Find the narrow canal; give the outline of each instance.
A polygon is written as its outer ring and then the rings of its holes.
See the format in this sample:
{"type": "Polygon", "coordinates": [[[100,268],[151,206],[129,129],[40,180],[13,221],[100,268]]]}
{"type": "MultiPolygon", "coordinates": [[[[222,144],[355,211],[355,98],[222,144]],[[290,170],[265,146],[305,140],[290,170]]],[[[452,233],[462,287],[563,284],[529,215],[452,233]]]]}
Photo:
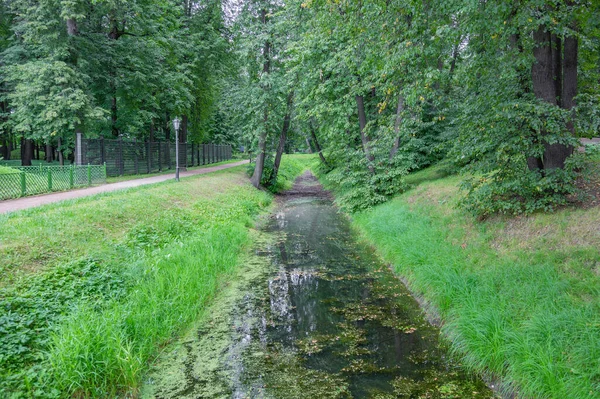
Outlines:
{"type": "Polygon", "coordinates": [[[447,349],[439,340],[439,330],[428,323],[414,298],[370,249],[358,241],[347,220],[336,208],[313,176],[306,173],[281,200],[277,211],[264,226],[265,237],[250,263],[255,264],[233,291],[179,347],[167,353],[148,378],[143,396],[162,398],[378,398],[494,398],[493,394],[481,380],[468,374],[448,356],[447,349]]]}

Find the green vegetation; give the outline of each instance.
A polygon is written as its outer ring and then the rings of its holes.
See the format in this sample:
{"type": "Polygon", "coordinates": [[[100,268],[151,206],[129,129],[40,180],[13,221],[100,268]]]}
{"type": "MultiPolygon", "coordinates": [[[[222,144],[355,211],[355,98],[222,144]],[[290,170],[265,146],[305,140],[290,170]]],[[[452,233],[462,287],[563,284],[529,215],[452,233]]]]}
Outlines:
{"type": "Polygon", "coordinates": [[[453,349],[463,358],[466,365],[479,372],[503,379],[502,388],[508,391],[515,389],[524,397],[573,398],[599,398],[600,389],[600,259],[598,255],[600,211],[598,207],[587,209],[565,208],[553,214],[538,214],[518,218],[495,217],[481,223],[457,208],[461,195],[458,188],[461,179],[456,176],[445,177],[445,168],[439,166],[410,175],[410,180],[416,187],[387,203],[353,215],[354,224],[416,294],[422,297],[429,311],[441,319],[444,331],[451,341],[453,349]]]}
{"type": "Polygon", "coordinates": [[[0,252],[2,260],[0,277],[0,396],[83,396],[104,397],[134,392],[144,370],[160,348],[200,315],[226,276],[234,272],[238,255],[249,240],[248,227],[252,225],[254,216],[272,202],[269,194],[252,189],[241,172],[241,167],[204,176],[183,179],[180,183],[170,182],[67,202],[0,216],[0,252]]]}
{"type": "MultiPolygon", "coordinates": [[[[291,188],[296,178],[303,172],[312,166],[316,166],[315,162],[316,158],[312,155],[308,154],[286,154],[282,159],[275,183],[273,183],[265,179],[262,183],[273,193],[279,193],[291,188]]],[[[247,174],[251,176],[255,168],[255,164],[250,164],[247,168],[247,174]]],[[[270,176],[271,167],[266,166],[264,176],[270,176]]]]}
{"type": "Polygon", "coordinates": [[[15,174],[19,173],[19,171],[15,169],[9,167],[1,166],[0,167],[0,174],[15,174]]]}

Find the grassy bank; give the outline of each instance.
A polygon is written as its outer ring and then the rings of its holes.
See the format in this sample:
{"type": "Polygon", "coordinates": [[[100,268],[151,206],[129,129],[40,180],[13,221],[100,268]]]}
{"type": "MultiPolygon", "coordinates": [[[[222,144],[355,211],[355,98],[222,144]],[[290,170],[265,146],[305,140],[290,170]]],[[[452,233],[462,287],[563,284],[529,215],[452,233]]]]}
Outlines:
{"type": "Polygon", "coordinates": [[[0,397],[113,396],[135,391],[148,362],[160,348],[200,315],[223,280],[236,269],[238,255],[249,241],[248,231],[256,215],[272,201],[269,195],[250,186],[240,167],[207,175],[183,179],[180,183],[168,182],[73,201],[0,216],[0,359],[0,397]]]}
{"type": "Polygon", "coordinates": [[[540,214],[529,217],[500,218],[479,222],[457,209],[459,177],[447,176],[441,168],[433,168],[410,176],[410,182],[417,186],[390,202],[353,216],[354,224],[409,286],[425,300],[430,312],[435,313],[443,323],[443,330],[466,365],[486,375],[503,377],[505,391],[518,391],[520,397],[561,398],[600,398],[600,240],[600,208],[580,209],[564,209],[553,214],[540,214]]]}

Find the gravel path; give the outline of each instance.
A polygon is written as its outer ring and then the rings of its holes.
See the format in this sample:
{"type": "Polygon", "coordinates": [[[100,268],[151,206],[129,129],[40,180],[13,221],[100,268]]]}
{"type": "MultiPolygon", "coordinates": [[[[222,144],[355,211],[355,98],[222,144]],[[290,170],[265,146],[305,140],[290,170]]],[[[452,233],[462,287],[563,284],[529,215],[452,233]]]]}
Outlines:
{"type": "MultiPolygon", "coordinates": [[[[101,193],[108,192],[145,185],[166,181],[174,178],[174,171],[173,174],[163,175],[108,184],[82,189],[36,196],[26,197],[14,200],[0,201],[0,214],[36,207],[41,205],[89,196],[101,193]]],[[[247,164],[248,160],[238,162],[210,167],[180,172],[180,178],[203,174],[247,164]]]]}

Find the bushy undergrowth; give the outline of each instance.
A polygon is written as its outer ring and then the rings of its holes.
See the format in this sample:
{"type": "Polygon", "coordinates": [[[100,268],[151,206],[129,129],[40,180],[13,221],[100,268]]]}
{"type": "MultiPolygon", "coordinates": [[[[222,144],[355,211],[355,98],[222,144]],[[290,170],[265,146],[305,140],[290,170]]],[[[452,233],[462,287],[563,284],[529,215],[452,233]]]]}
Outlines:
{"type": "Polygon", "coordinates": [[[406,278],[411,289],[423,297],[432,310],[438,312],[443,322],[443,330],[466,365],[480,372],[503,378],[506,389],[515,388],[521,397],[567,398],[600,398],[600,303],[597,243],[600,237],[594,228],[600,215],[595,207],[586,212],[567,209],[552,215],[539,215],[528,220],[506,221],[497,218],[479,225],[456,208],[458,179],[453,177],[426,184],[389,202],[354,216],[354,223],[398,274],[406,278]]]}
{"type": "Polygon", "coordinates": [[[270,195],[252,188],[237,170],[198,177],[78,200],[69,204],[59,204],[4,216],[2,221],[4,228],[0,233],[0,252],[3,257],[0,298],[0,397],[103,397],[121,395],[133,392],[148,362],[160,347],[198,316],[225,276],[235,267],[237,255],[248,239],[247,229],[256,214],[271,202],[270,195]]]}
{"type": "MultiPolygon", "coordinates": [[[[268,156],[265,160],[265,164],[264,168],[263,177],[261,184],[270,191],[274,193],[279,193],[291,188],[296,178],[309,167],[307,166],[313,162],[316,156],[308,154],[285,154],[282,159],[276,180],[272,181],[271,177],[274,164],[274,160],[272,156],[268,156]]],[[[255,163],[251,163],[247,168],[247,175],[251,177],[254,171],[255,163]]]]}

